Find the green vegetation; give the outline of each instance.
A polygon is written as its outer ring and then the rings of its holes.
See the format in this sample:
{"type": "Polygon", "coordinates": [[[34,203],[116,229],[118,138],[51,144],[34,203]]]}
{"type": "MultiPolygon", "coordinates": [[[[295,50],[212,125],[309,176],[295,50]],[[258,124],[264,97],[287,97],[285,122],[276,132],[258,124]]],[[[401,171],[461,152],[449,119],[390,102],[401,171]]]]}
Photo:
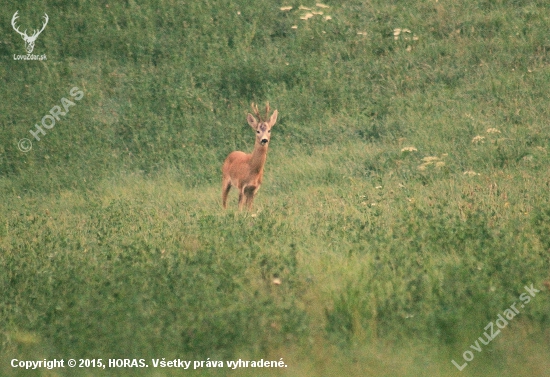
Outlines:
{"type": "Polygon", "coordinates": [[[151,358],[198,360],[284,360],[289,368],[233,371],[231,375],[354,376],[452,376],[460,373],[450,360],[463,364],[463,351],[471,350],[475,357],[461,373],[470,376],[544,376],[550,369],[550,276],[550,128],[549,10],[547,1],[483,0],[349,1],[318,8],[315,3],[256,1],[47,1],[43,3],[8,0],[0,11],[0,124],[0,374],[5,376],[134,375],[226,375],[230,369],[184,371],[152,368],[151,358]],[[229,151],[252,151],[254,136],[245,120],[252,101],[278,108],[263,184],[252,212],[238,212],[235,190],[230,193],[230,210],[221,209],[221,165],[229,151]],[[22,360],[85,358],[147,358],[149,369],[67,369],[25,371],[9,366],[13,357],[22,360]],[[490,323],[511,306],[531,284],[540,291],[481,353],[470,348],[490,323]],[[20,30],[38,28],[45,11],[50,23],[37,40],[34,54],[47,54],[46,61],[14,61],[13,54],[24,54],[24,44],[8,22],[18,9],[20,30]],[[29,132],[76,85],[85,95],[37,142],[29,132]],[[323,13],[305,21],[301,4],[323,13]],[[17,148],[22,137],[34,142],[27,154],[17,148]]]}

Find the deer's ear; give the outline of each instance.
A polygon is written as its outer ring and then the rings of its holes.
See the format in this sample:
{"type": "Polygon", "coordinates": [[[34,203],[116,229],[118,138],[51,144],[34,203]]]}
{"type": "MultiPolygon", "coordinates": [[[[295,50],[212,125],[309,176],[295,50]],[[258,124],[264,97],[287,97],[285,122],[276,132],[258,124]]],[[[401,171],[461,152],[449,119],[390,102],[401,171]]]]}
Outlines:
{"type": "Polygon", "coordinates": [[[275,124],[277,120],[278,112],[279,111],[275,110],[270,118],[269,123],[270,127],[271,127],[275,124]]]}
{"type": "Polygon", "coordinates": [[[256,129],[258,124],[257,120],[256,119],[252,114],[248,113],[247,118],[247,120],[250,126],[254,129],[256,129]]]}

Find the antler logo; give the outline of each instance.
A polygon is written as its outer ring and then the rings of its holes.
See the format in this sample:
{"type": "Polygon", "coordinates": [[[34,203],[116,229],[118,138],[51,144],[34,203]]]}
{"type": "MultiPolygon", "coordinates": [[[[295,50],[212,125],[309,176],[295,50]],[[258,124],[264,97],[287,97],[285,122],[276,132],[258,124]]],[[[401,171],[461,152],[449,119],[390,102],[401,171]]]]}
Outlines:
{"type": "Polygon", "coordinates": [[[18,11],[16,11],[12,18],[11,23],[12,27],[17,33],[21,35],[25,42],[25,48],[30,55],[33,51],[35,42],[37,38],[45,28],[47,24],[49,19],[47,13],[43,16],[45,20],[42,27],[39,31],[35,29],[31,37],[26,34],[27,29],[23,32],[20,32],[18,27],[16,27],[16,20],[18,17],[18,11]]]}

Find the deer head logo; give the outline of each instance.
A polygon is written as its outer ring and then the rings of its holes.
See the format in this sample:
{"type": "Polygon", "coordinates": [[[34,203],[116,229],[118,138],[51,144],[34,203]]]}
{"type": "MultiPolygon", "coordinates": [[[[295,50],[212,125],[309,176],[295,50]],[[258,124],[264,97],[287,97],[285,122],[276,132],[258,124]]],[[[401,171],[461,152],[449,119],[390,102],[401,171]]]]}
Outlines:
{"type": "Polygon", "coordinates": [[[49,19],[47,13],[43,16],[45,20],[42,27],[39,31],[35,29],[31,37],[26,34],[27,29],[23,32],[20,32],[18,27],[16,27],[16,20],[18,17],[18,11],[16,11],[12,18],[11,23],[12,26],[17,33],[21,35],[25,42],[25,48],[30,55],[33,51],[35,42],[37,38],[45,28],[47,24],[49,19]]]}

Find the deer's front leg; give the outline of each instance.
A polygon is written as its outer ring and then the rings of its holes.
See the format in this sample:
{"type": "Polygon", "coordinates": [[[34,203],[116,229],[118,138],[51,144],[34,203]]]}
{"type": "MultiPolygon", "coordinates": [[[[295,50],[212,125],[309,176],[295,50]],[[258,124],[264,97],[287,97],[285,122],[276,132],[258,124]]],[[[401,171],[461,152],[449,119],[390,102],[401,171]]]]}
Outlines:
{"type": "Polygon", "coordinates": [[[240,190],[239,195],[239,200],[238,204],[239,210],[242,210],[246,196],[245,195],[245,188],[244,188],[240,190]]]}
{"type": "Polygon", "coordinates": [[[248,210],[251,210],[255,195],[259,188],[259,186],[248,186],[245,190],[246,202],[248,210]]]}

